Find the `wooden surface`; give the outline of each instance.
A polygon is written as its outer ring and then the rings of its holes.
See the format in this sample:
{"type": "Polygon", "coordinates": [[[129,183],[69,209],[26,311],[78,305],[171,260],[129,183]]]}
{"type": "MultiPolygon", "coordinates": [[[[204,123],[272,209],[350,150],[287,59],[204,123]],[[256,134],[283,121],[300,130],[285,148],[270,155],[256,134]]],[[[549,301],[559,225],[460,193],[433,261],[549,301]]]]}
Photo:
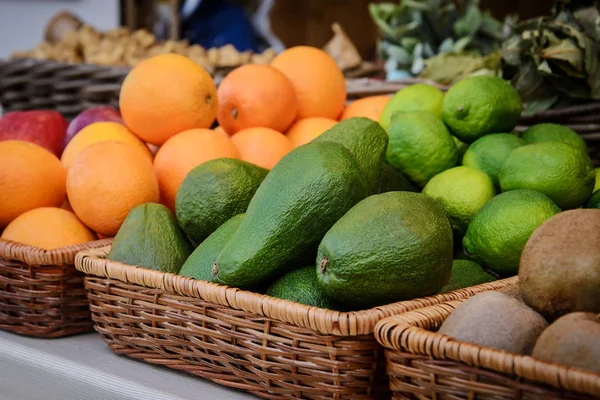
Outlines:
{"type": "Polygon", "coordinates": [[[45,340],[28,338],[0,331],[0,400],[141,400],[194,400],[198,399],[217,400],[248,400],[256,398],[239,391],[228,389],[205,380],[165,368],[150,365],[127,358],[114,355],[95,333],[87,334],[69,338],[45,340]]]}

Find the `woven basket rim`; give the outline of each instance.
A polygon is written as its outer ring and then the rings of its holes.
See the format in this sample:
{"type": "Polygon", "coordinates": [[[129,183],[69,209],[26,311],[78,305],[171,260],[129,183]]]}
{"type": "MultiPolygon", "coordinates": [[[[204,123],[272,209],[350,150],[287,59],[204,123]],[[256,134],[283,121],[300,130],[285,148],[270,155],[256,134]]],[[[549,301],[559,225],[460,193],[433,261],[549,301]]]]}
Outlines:
{"type": "Polygon", "coordinates": [[[433,304],[469,297],[478,292],[488,290],[496,290],[515,284],[517,277],[510,278],[455,291],[391,304],[360,311],[344,312],[323,309],[276,298],[235,288],[168,273],[161,272],[111,261],[106,259],[111,246],[90,249],[77,253],[75,261],[75,265],[78,270],[90,275],[118,280],[122,282],[140,285],[150,288],[163,290],[227,306],[238,310],[260,315],[305,328],[311,329],[327,335],[355,336],[372,334],[376,323],[383,318],[433,304]]]}
{"type": "Polygon", "coordinates": [[[100,247],[104,247],[111,244],[113,239],[101,239],[81,244],[69,246],[48,250],[15,242],[5,240],[0,238],[0,258],[8,260],[23,262],[29,265],[54,265],[58,259],[62,260],[64,264],[74,264],[75,256],[79,251],[100,247]]]}
{"type": "Polygon", "coordinates": [[[446,335],[430,331],[430,329],[440,328],[434,320],[446,319],[459,305],[468,299],[465,298],[430,306],[386,318],[377,323],[374,332],[376,340],[385,348],[399,352],[431,357],[437,360],[448,360],[486,369],[499,373],[508,374],[539,383],[546,384],[558,389],[563,389],[595,396],[600,396],[600,375],[576,368],[538,360],[530,356],[521,355],[456,340],[446,335]]]}

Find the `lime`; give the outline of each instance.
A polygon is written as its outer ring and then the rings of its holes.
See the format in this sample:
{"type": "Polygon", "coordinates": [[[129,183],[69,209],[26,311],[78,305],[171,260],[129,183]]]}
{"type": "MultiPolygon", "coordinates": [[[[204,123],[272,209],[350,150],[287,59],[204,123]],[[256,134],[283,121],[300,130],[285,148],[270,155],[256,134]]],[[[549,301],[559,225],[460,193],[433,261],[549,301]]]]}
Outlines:
{"type": "Polygon", "coordinates": [[[466,143],[461,141],[461,140],[454,136],[453,137],[453,138],[459,154],[459,162],[461,161],[469,146],[470,145],[466,143]]]}
{"type": "Polygon", "coordinates": [[[600,190],[600,168],[596,168],[595,171],[596,175],[595,182],[595,186],[593,190],[593,192],[600,190]]]}
{"type": "Polygon", "coordinates": [[[423,194],[438,200],[444,209],[453,229],[459,236],[465,233],[472,218],[483,205],[495,196],[495,189],[491,179],[482,171],[464,166],[460,166],[445,171],[433,177],[423,189],[423,194]]]}
{"type": "Polygon", "coordinates": [[[483,136],[492,133],[512,131],[519,119],[522,111],[522,104],[518,92],[507,82],[501,78],[493,76],[473,76],[462,80],[452,86],[444,97],[443,106],[443,120],[455,136],[467,143],[471,143],[483,136]]]}
{"type": "Polygon", "coordinates": [[[424,84],[413,84],[395,93],[381,113],[379,122],[386,130],[389,126],[393,115],[397,112],[422,111],[428,111],[441,119],[442,115],[442,104],[444,96],[443,92],[436,87],[424,84]]]}
{"type": "Polygon", "coordinates": [[[520,257],[528,239],[539,225],[561,211],[555,203],[543,194],[532,190],[515,190],[498,195],[486,203],[473,218],[463,240],[463,247],[469,258],[483,266],[503,276],[514,276],[518,271],[520,257]]]}
{"type": "Polygon", "coordinates": [[[536,190],[546,195],[564,210],[576,208],[584,204],[592,193],[595,183],[595,174],[589,157],[573,147],[564,143],[552,141],[531,144],[516,149],[506,158],[499,172],[499,183],[503,192],[518,189],[529,189],[536,190]]]}
{"type": "Polygon", "coordinates": [[[598,190],[591,196],[586,205],[585,208],[593,208],[600,209],[600,190],[598,190]]]}
{"type": "Polygon", "coordinates": [[[498,173],[503,162],[513,150],[524,145],[523,140],[513,134],[505,133],[487,135],[477,140],[469,146],[462,160],[462,165],[481,170],[489,176],[496,187],[499,187],[498,177],[498,173]]]}
{"type": "Polygon", "coordinates": [[[424,111],[397,112],[388,128],[389,140],[386,157],[387,162],[392,166],[398,169],[409,179],[421,187],[425,186],[430,179],[442,171],[456,166],[458,158],[458,151],[452,137],[443,122],[432,114],[424,111]]]}
{"type": "Polygon", "coordinates": [[[437,293],[445,293],[456,290],[489,282],[496,280],[496,278],[487,272],[478,264],[472,261],[459,259],[455,259],[452,264],[451,276],[450,281],[437,293]]]}
{"type": "Polygon", "coordinates": [[[570,145],[582,151],[587,154],[588,150],[585,141],[576,132],[569,128],[558,124],[548,123],[533,125],[523,133],[522,137],[526,144],[530,144],[547,141],[559,141],[570,145]]]}

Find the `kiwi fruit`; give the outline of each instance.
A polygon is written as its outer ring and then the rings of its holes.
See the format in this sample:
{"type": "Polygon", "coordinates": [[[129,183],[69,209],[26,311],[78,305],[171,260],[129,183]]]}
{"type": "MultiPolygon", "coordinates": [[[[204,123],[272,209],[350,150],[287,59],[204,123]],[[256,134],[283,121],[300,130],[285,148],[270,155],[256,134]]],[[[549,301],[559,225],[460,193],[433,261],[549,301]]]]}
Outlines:
{"type": "Polygon", "coordinates": [[[546,320],[540,315],[514,297],[495,291],[479,293],[464,302],[446,319],[438,332],[462,341],[519,354],[529,355],[538,337],[547,326],[546,320]]]}
{"type": "Polygon", "coordinates": [[[577,311],[600,313],[600,210],[592,209],[578,209],[560,213],[545,221],[532,235],[528,241],[522,254],[519,271],[519,281],[524,302],[529,306],[552,321],[563,315],[577,311]]]}
{"type": "Polygon", "coordinates": [[[600,374],[600,316],[593,313],[575,312],[563,316],[550,325],[540,336],[536,343],[532,353],[533,357],[539,360],[551,362],[574,367],[600,374]]]}

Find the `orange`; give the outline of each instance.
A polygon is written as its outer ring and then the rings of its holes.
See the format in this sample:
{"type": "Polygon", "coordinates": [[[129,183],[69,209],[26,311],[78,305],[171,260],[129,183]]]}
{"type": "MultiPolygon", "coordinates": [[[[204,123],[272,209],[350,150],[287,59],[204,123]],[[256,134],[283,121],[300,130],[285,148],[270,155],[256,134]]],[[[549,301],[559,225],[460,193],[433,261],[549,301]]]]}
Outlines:
{"type": "Polygon", "coordinates": [[[337,120],[344,108],[346,99],[346,87],[343,73],[336,63],[334,59],[325,52],[317,48],[306,46],[298,46],[285,50],[272,60],[271,65],[281,71],[291,82],[295,89],[298,100],[298,118],[319,117],[325,117],[337,120]]]}
{"type": "Polygon", "coordinates": [[[140,204],[148,202],[157,202],[159,198],[158,183],[152,166],[152,162],[144,151],[125,143],[117,141],[103,141],[91,145],[83,150],[76,156],[67,173],[67,194],[72,208],[81,221],[97,233],[110,237],[115,235],[131,209],[140,204]]]}
{"type": "Polygon", "coordinates": [[[7,226],[2,235],[3,239],[48,250],[85,243],[96,240],[95,235],[78,219],[74,213],[60,208],[46,207],[32,209],[22,214],[14,220],[7,226]]]}
{"type": "Polygon", "coordinates": [[[343,120],[354,117],[366,117],[378,122],[380,115],[390,99],[390,96],[386,95],[379,96],[371,96],[356,100],[350,103],[345,109],[339,120],[343,120]]]}
{"type": "Polygon", "coordinates": [[[241,130],[253,127],[265,127],[280,131],[284,131],[292,124],[296,117],[298,108],[298,102],[294,88],[284,74],[272,66],[259,64],[248,64],[237,68],[227,75],[220,84],[217,92],[219,105],[217,117],[218,122],[228,133],[232,135],[241,130]]]}
{"type": "Polygon", "coordinates": [[[154,162],[154,168],[156,172],[161,192],[161,202],[173,210],[177,191],[186,176],[192,169],[206,161],[219,158],[239,158],[239,154],[229,137],[209,129],[193,129],[179,133],[167,141],[157,152],[154,162]]]}
{"type": "Polygon", "coordinates": [[[300,146],[309,142],[337,124],[339,122],[330,118],[316,117],[298,120],[288,131],[287,136],[291,141],[294,148],[300,146]]]}
{"type": "Polygon", "coordinates": [[[107,140],[114,140],[130,144],[144,150],[151,159],[152,156],[150,150],[144,143],[124,126],[115,122],[96,122],[87,126],[77,133],[65,148],[61,157],[61,161],[64,167],[68,169],[71,164],[78,153],[85,148],[94,143],[107,140]]]}
{"type": "Polygon", "coordinates": [[[29,142],[13,140],[0,141],[0,230],[21,214],[31,209],[48,206],[53,207],[59,207],[65,199],[65,190],[66,172],[58,158],[47,150],[35,144],[29,142]]]}
{"type": "Polygon", "coordinates": [[[195,128],[209,128],[214,121],[217,111],[217,99],[215,83],[209,73],[201,66],[187,57],[176,54],[162,54],[141,61],[127,75],[122,85],[119,100],[120,110],[126,126],[145,142],[160,146],[169,138],[182,131],[195,128]]]}
{"type": "Polygon", "coordinates": [[[222,126],[217,126],[217,127],[213,129],[213,131],[225,136],[227,137],[231,136],[225,130],[222,126]]]}
{"type": "Polygon", "coordinates": [[[271,169],[285,154],[292,150],[292,145],[290,141],[286,136],[279,132],[269,128],[257,127],[259,128],[249,128],[236,133],[231,139],[239,151],[242,160],[246,161],[267,169],[271,169]]]}

